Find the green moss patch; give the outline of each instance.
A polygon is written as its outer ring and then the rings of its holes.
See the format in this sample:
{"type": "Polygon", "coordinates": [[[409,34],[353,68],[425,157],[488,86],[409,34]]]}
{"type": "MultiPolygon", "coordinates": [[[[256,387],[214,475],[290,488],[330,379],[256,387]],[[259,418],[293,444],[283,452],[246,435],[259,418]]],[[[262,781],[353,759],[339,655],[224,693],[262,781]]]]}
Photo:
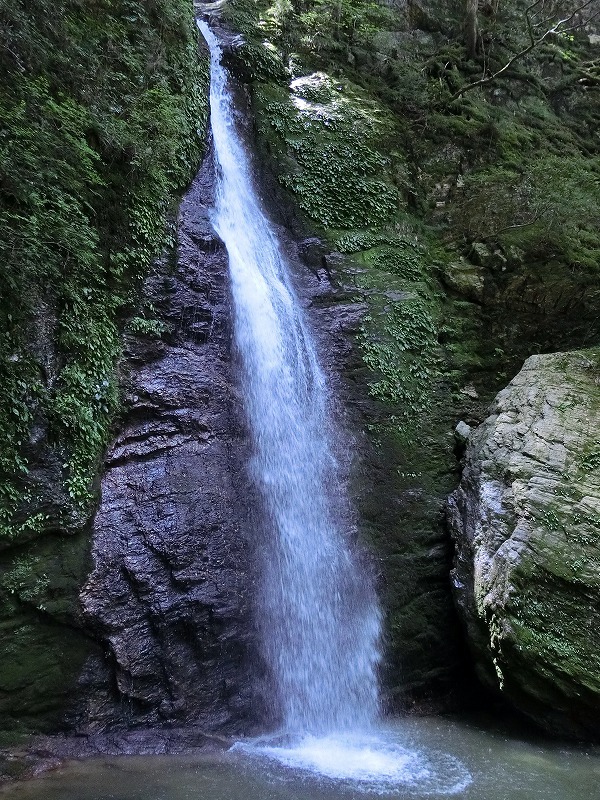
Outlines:
{"type": "Polygon", "coordinates": [[[0,258],[5,266],[0,276],[0,379],[4,388],[0,415],[0,536],[15,538],[44,528],[48,520],[34,509],[40,501],[35,484],[28,481],[28,471],[35,456],[29,441],[32,425],[45,427],[48,442],[64,465],[65,515],[88,513],[92,499],[91,487],[118,403],[114,370],[120,347],[120,327],[146,269],[168,239],[166,221],[175,193],[184,187],[199,159],[207,111],[206,100],[207,65],[198,59],[196,35],[189,6],[182,0],[157,0],[149,4],[101,2],[87,9],[69,0],[51,4],[42,0],[32,3],[0,3],[0,16],[6,36],[0,83],[0,157],[4,170],[0,190],[0,258]]]}
{"type": "MultiPolygon", "coordinates": [[[[124,322],[136,306],[139,287],[153,260],[173,239],[170,225],[177,197],[190,180],[202,154],[207,113],[208,60],[200,51],[191,5],[184,0],[99,0],[95,3],[0,0],[0,163],[0,382],[3,388],[0,409],[0,724],[4,739],[14,741],[22,732],[54,730],[62,724],[81,668],[95,646],[82,632],[78,596],[89,567],[89,520],[94,508],[99,467],[119,405],[116,370],[124,322]]],[[[157,333],[150,314],[143,311],[129,323],[134,331],[157,333]]]]}

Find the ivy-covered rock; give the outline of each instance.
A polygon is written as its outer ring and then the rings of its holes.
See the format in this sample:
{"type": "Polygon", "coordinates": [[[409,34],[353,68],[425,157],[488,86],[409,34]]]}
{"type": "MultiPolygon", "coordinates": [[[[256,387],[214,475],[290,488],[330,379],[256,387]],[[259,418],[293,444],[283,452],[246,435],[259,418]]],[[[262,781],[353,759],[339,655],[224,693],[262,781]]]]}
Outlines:
{"type": "Polygon", "coordinates": [[[379,562],[388,659],[385,680],[392,708],[441,707],[463,681],[472,685],[451,603],[449,584],[451,548],[443,512],[445,498],[458,481],[456,457],[465,446],[452,435],[459,419],[471,427],[483,421],[488,403],[530,353],[588,346],[598,341],[599,184],[597,179],[600,107],[596,88],[579,80],[584,64],[596,64],[597,54],[585,31],[552,37],[495,82],[459,93],[493,64],[500,67],[527,39],[521,0],[488,6],[478,14],[486,54],[470,58],[463,42],[463,4],[436,2],[377,4],[355,0],[273,4],[264,0],[230,0],[221,13],[245,41],[228,62],[252,96],[258,160],[276,177],[270,202],[282,210],[281,186],[288,196],[285,222],[305,236],[321,235],[327,251],[322,261],[341,298],[352,300],[363,310],[347,337],[352,356],[337,365],[347,382],[362,449],[353,486],[363,531],[379,562]]]}
{"type": "Polygon", "coordinates": [[[0,411],[0,542],[15,541],[58,528],[80,529],[93,508],[94,486],[99,462],[118,403],[114,367],[120,348],[119,327],[135,296],[136,287],[168,239],[166,221],[175,194],[187,185],[201,154],[207,110],[207,64],[198,57],[198,41],[191,8],[185,0],[155,0],[143,4],[127,0],[104,0],[85,6],[73,0],[0,2],[3,46],[0,50],[0,155],[3,171],[0,191],[0,373],[3,395],[0,411]]]}
{"type": "Polygon", "coordinates": [[[175,200],[191,178],[202,152],[207,111],[207,58],[200,55],[191,4],[184,0],[99,0],[91,4],[71,0],[0,0],[0,315],[0,742],[27,731],[52,730],[64,724],[73,686],[87,656],[97,648],[84,630],[77,596],[90,566],[89,520],[96,506],[101,460],[119,404],[116,366],[121,350],[121,327],[136,303],[138,288],[151,263],[170,239],[168,220],[175,200]]]}
{"type": "Polygon", "coordinates": [[[455,595],[482,681],[503,695],[514,707],[551,732],[579,736],[600,735],[600,538],[600,351],[594,350],[529,357],[520,373],[497,397],[487,420],[470,435],[460,487],[450,496],[448,517],[457,552],[452,577],[455,595]]]}

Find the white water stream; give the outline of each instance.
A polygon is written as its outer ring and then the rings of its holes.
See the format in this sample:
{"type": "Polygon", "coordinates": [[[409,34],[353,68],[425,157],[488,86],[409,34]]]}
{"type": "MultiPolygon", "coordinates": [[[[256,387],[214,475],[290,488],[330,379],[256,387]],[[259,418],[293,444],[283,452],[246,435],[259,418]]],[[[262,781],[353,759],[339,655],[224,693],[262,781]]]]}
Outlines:
{"type": "Polygon", "coordinates": [[[378,715],[377,669],[379,658],[380,613],[368,576],[361,574],[337,521],[344,504],[331,441],[332,433],[326,385],[302,311],[289,279],[287,266],[271,224],[261,207],[251,179],[247,157],[236,130],[234,113],[218,41],[204,23],[199,23],[212,55],[211,118],[217,174],[216,203],[212,222],[228,250],[235,317],[235,338],[242,366],[244,400],[254,445],[252,473],[263,499],[273,536],[264,548],[261,599],[265,656],[274,676],[286,732],[319,734],[367,728],[378,715]]]}
{"type": "Polygon", "coordinates": [[[216,199],[212,222],[228,251],[235,320],[235,339],[240,358],[245,408],[253,440],[252,475],[263,499],[269,537],[264,536],[259,598],[263,654],[273,677],[276,713],[282,725],[272,738],[238,745],[250,754],[329,777],[385,786],[430,778],[432,765],[377,732],[380,612],[371,581],[350,545],[343,521],[348,516],[344,489],[334,454],[335,428],[331,419],[327,387],[301,306],[290,281],[286,260],[254,187],[248,158],[236,129],[235,114],[219,42],[205,22],[197,22],[211,52],[210,104],[216,174],[216,199]]]}

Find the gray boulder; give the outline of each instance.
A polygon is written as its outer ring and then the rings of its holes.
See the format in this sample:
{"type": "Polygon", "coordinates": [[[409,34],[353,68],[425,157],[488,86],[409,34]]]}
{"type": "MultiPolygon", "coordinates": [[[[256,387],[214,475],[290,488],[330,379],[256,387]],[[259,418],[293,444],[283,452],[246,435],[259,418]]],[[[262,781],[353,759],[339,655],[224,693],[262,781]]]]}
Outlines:
{"type": "Polygon", "coordinates": [[[448,499],[448,519],[456,550],[452,579],[455,596],[476,661],[476,669],[483,682],[501,693],[509,703],[547,730],[558,735],[598,736],[600,727],[600,349],[530,357],[508,387],[497,395],[489,417],[470,435],[460,487],[448,499]]]}

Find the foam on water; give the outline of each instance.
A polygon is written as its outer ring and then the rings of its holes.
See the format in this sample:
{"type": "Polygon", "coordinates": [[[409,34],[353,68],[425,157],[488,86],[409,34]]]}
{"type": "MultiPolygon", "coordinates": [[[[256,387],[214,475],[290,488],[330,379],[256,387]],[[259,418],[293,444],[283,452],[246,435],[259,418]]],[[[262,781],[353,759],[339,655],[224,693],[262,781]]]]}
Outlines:
{"type": "Polygon", "coordinates": [[[473,781],[468,771],[455,757],[438,752],[407,748],[384,731],[367,735],[331,735],[323,737],[307,736],[289,744],[272,743],[262,739],[237,743],[231,750],[243,753],[255,759],[267,759],[291,770],[337,783],[341,788],[347,787],[355,791],[381,795],[394,793],[401,788],[412,794],[427,795],[452,795],[463,791],[473,781]]]}

